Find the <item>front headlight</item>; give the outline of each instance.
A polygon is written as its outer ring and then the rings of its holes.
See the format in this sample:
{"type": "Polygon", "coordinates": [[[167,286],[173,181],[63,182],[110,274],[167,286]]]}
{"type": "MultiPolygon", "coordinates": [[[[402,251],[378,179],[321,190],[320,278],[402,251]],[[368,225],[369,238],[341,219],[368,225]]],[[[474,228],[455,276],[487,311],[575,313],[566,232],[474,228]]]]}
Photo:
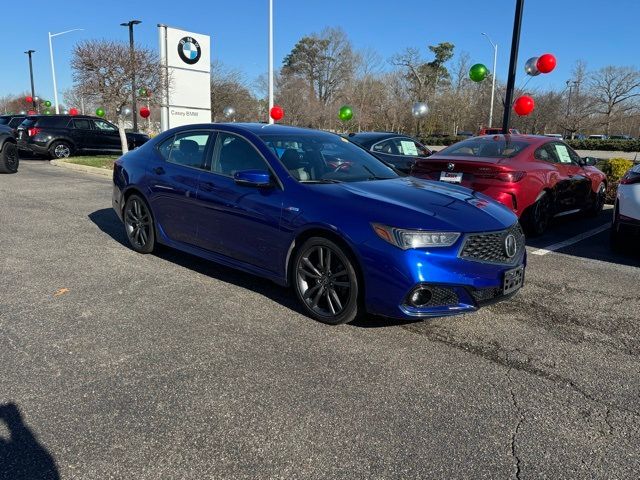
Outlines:
{"type": "Polygon", "coordinates": [[[376,234],[384,240],[402,249],[421,248],[448,247],[452,245],[457,241],[461,234],[457,232],[445,232],[402,229],[374,223],[372,226],[376,234]]]}

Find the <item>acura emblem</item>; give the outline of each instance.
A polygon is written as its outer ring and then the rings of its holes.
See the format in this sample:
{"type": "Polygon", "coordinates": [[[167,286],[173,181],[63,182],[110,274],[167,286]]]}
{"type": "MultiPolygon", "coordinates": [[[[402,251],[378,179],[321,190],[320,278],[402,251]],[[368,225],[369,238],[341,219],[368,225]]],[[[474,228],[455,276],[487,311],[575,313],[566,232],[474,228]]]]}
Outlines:
{"type": "Polygon", "coordinates": [[[455,168],[455,164],[453,163],[448,163],[447,167],[449,171],[451,171],[455,168]]]}
{"type": "Polygon", "coordinates": [[[515,236],[512,234],[508,234],[505,238],[504,245],[504,249],[506,256],[510,259],[516,255],[517,251],[517,242],[515,236]]]}

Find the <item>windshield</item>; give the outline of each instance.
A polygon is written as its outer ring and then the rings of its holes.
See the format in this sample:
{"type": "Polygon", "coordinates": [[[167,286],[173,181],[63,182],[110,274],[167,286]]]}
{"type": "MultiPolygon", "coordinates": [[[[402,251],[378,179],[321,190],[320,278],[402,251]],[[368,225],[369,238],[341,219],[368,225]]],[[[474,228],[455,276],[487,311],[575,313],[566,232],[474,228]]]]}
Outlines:
{"type": "Polygon", "coordinates": [[[349,182],[395,178],[399,176],[394,170],[361,148],[351,143],[346,139],[334,134],[318,132],[284,135],[278,134],[264,134],[259,136],[275,154],[295,179],[304,183],[326,183],[349,182]]]}
{"type": "Polygon", "coordinates": [[[0,117],[0,125],[7,125],[9,122],[11,118],[12,117],[0,117]]]}
{"type": "Polygon", "coordinates": [[[454,144],[438,152],[439,156],[475,157],[482,158],[490,157],[493,158],[509,158],[513,157],[530,144],[522,141],[513,141],[507,138],[501,137],[497,138],[479,137],[475,137],[454,144]]]}

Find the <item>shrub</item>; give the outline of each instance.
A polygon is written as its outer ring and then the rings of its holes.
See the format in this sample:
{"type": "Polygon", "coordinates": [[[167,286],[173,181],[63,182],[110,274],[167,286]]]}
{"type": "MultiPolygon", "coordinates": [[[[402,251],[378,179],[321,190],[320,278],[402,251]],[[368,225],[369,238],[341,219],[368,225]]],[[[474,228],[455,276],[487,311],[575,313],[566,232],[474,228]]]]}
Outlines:
{"type": "Polygon", "coordinates": [[[618,151],[631,152],[640,151],[640,139],[624,140],[612,140],[587,139],[583,140],[565,140],[572,148],[579,150],[590,150],[613,151],[618,151]]]}
{"type": "Polygon", "coordinates": [[[458,142],[468,137],[448,136],[446,137],[427,137],[420,140],[422,144],[426,145],[437,146],[448,146],[458,142]]]}
{"type": "Polygon", "coordinates": [[[606,203],[613,204],[616,197],[618,184],[620,179],[633,165],[633,161],[622,158],[611,158],[613,159],[605,160],[598,164],[598,168],[607,175],[606,203]]]}

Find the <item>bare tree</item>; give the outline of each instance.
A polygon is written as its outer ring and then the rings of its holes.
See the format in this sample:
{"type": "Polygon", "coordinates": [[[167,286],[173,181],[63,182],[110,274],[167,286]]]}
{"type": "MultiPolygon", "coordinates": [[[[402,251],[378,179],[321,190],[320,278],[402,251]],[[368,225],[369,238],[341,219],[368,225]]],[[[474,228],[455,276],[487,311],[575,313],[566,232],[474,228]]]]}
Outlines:
{"type": "Polygon", "coordinates": [[[223,116],[225,108],[230,107],[234,108],[235,114],[232,119],[235,121],[255,121],[258,119],[259,109],[258,101],[251,92],[247,84],[241,71],[234,69],[228,69],[220,62],[213,62],[211,70],[211,95],[212,121],[229,120],[223,116]]]}
{"type": "MultiPolygon", "coordinates": [[[[116,116],[120,135],[123,153],[128,152],[128,144],[125,132],[124,117],[118,113],[131,103],[131,73],[133,66],[130,56],[128,44],[103,40],[90,40],[75,45],[71,62],[74,82],[83,92],[91,92],[105,110],[109,118],[116,116]]],[[[137,48],[134,59],[138,85],[144,86],[152,91],[159,91],[162,68],[155,52],[145,48],[137,48]]],[[[131,113],[137,116],[137,111],[131,113]]]]}
{"type": "Polygon", "coordinates": [[[612,116],[616,113],[623,114],[632,110],[636,107],[630,100],[636,97],[640,96],[640,72],[634,68],[626,67],[607,66],[593,73],[589,79],[589,86],[594,99],[596,112],[604,116],[605,133],[609,136],[611,129],[612,116]]]}

